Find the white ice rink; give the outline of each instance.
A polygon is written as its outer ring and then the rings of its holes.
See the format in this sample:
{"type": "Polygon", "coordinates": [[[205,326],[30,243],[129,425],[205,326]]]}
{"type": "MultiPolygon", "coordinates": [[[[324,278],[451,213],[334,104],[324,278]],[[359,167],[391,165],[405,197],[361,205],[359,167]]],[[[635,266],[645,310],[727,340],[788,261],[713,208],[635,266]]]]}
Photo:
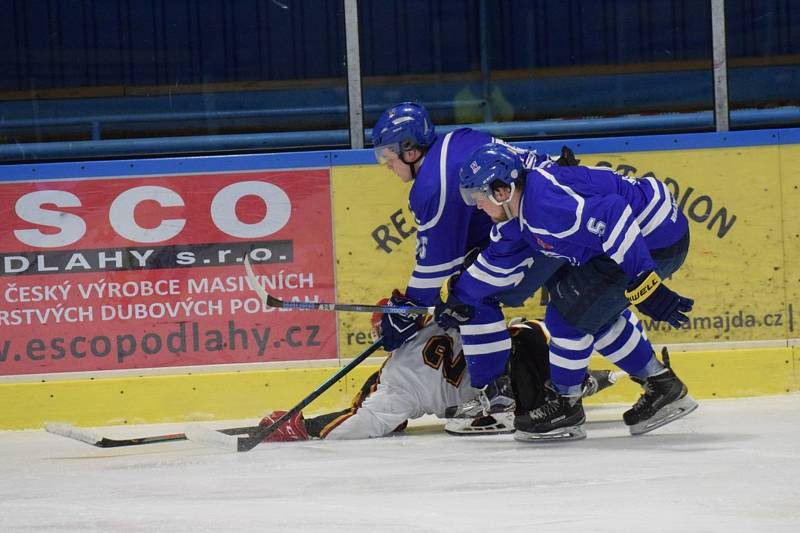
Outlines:
{"type": "MultiPolygon", "coordinates": [[[[0,531],[289,531],[356,532],[543,531],[800,532],[800,395],[705,402],[689,417],[642,437],[632,438],[619,420],[623,407],[587,409],[587,441],[552,445],[517,444],[510,436],[449,438],[428,421],[405,436],[365,441],[262,444],[250,452],[234,454],[205,448],[186,441],[115,449],[101,449],[40,431],[0,432],[0,531]]],[[[132,437],[183,429],[181,425],[97,428],[106,437],[132,437]]]]}

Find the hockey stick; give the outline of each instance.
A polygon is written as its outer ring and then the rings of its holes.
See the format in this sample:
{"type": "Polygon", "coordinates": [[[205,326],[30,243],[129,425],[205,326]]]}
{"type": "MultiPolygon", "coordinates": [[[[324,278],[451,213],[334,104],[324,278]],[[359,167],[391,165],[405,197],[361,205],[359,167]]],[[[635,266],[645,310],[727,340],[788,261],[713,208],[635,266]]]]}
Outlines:
{"type": "Polygon", "coordinates": [[[286,302],[267,293],[263,286],[258,280],[253,270],[248,255],[244,256],[244,264],[249,284],[267,306],[275,308],[306,310],[340,311],[373,313],[378,312],[393,314],[403,314],[420,315],[433,313],[435,307],[409,306],[373,305],[357,304],[344,304],[313,302],[286,302]]]}
{"type": "Polygon", "coordinates": [[[199,426],[186,428],[185,433],[188,439],[203,444],[224,449],[229,451],[242,452],[249,451],[274,432],[290,419],[313,401],[347,374],[383,345],[383,337],[381,337],[348,364],[342,368],[297,404],[280,417],[272,425],[259,427],[258,430],[246,436],[238,437],[231,435],[226,431],[216,431],[204,426],[199,426]]]}
{"type": "MultiPolygon", "coordinates": [[[[150,436],[121,439],[114,439],[100,436],[91,431],[65,423],[53,422],[55,423],[48,423],[45,427],[47,432],[89,444],[96,447],[105,448],[123,447],[177,441],[187,440],[186,434],[182,433],[166,434],[150,436]]],[[[251,434],[260,428],[257,426],[251,426],[218,430],[229,435],[251,434]]]]}

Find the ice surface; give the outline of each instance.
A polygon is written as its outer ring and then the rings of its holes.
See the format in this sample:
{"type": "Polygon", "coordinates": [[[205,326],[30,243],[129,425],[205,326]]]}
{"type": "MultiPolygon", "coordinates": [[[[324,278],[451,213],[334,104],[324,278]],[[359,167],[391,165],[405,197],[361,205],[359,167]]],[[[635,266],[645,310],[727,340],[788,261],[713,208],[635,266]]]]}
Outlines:
{"type": "MultiPolygon", "coordinates": [[[[539,531],[800,532],[800,394],[775,397],[708,401],[686,418],[644,436],[630,437],[620,419],[624,406],[588,409],[587,441],[544,445],[517,443],[510,436],[454,437],[445,435],[428,419],[405,436],[365,441],[262,444],[249,453],[228,453],[184,441],[126,448],[101,449],[41,431],[0,432],[0,531],[293,531],[352,532],[539,531]]],[[[181,431],[182,424],[96,428],[97,433],[118,438],[181,431]]]]}

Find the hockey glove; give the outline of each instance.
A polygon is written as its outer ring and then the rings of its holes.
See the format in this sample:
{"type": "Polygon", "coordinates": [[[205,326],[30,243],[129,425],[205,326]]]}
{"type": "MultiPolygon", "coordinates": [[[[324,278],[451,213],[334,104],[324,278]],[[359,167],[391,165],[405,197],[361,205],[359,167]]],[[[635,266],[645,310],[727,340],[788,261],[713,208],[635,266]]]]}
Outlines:
{"type": "Polygon", "coordinates": [[[576,158],[574,152],[570,148],[566,146],[562,146],[561,151],[561,155],[556,161],[557,165],[562,166],[578,166],[579,162],[576,158]]]}
{"type": "Polygon", "coordinates": [[[441,289],[440,296],[442,303],[435,306],[434,313],[434,320],[444,329],[456,329],[461,325],[471,320],[474,315],[474,307],[462,302],[455,297],[452,290],[460,274],[454,274],[445,281],[441,289]]]}
{"type": "MultiPolygon", "coordinates": [[[[372,313],[370,320],[370,327],[371,325],[370,335],[373,342],[377,341],[381,334],[381,324],[383,317],[384,313],[379,311],[372,313]]],[[[375,304],[379,306],[384,306],[388,305],[389,298],[382,298],[375,304]]]]}
{"type": "Polygon", "coordinates": [[[665,321],[675,328],[679,328],[690,319],[684,314],[690,312],[693,307],[694,300],[679,295],[665,286],[656,272],[649,271],[639,275],[624,294],[630,303],[635,305],[641,312],[658,321],[665,321]]]}
{"type": "MultiPolygon", "coordinates": [[[[401,314],[395,314],[383,313],[380,324],[383,337],[383,348],[389,352],[394,351],[407,341],[414,337],[420,328],[421,317],[419,315],[401,314]]],[[[413,306],[417,304],[396,289],[395,288],[389,301],[389,305],[400,306],[413,306]]]]}
{"type": "Polygon", "coordinates": [[[467,269],[476,261],[482,250],[480,247],[476,246],[467,251],[465,255],[463,263],[461,269],[462,272],[467,269]]]}

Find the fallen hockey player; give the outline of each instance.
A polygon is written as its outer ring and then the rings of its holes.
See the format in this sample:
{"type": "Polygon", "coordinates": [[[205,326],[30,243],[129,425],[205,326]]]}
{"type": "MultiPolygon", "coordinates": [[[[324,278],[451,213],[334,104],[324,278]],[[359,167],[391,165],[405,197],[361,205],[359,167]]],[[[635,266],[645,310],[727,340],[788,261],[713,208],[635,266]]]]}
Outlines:
{"type": "MultiPolygon", "coordinates": [[[[387,436],[404,430],[408,421],[429,414],[443,419],[459,405],[478,396],[478,390],[470,386],[459,334],[452,331],[446,332],[431,320],[415,338],[403,344],[388,357],[380,369],[369,377],[348,409],[305,419],[301,411],[264,440],[268,442],[306,440],[312,438],[345,440],[371,438],[387,436]]],[[[543,400],[545,392],[544,384],[549,377],[547,334],[538,322],[515,319],[508,324],[512,342],[509,372],[519,414],[524,413],[543,400]]],[[[505,412],[478,418],[448,419],[445,429],[449,434],[464,435],[512,433],[514,429],[514,412],[505,412]]],[[[618,375],[608,370],[591,370],[584,385],[584,395],[588,396],[612,385],[618,375]]],[[[260,425],[270,425],[285,412],[276,411],[263,418],[260,425]]]]}

